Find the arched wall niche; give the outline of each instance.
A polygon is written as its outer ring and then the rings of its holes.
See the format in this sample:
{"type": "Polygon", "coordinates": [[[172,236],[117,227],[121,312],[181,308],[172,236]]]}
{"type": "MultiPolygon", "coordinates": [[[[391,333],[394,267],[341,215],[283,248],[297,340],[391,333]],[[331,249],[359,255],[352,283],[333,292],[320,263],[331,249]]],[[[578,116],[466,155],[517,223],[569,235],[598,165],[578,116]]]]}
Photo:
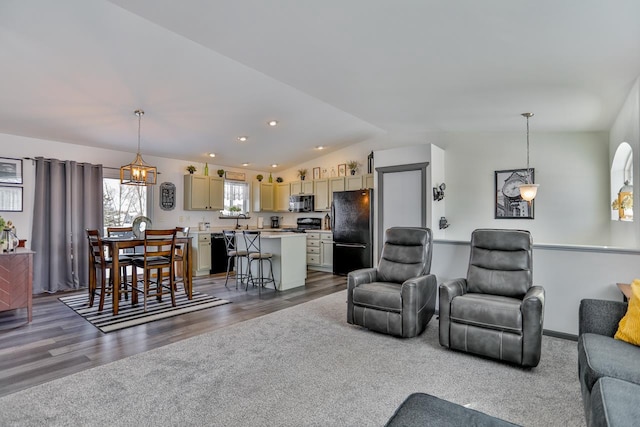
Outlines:
{"type": "Polygon", "coordinates": [[[633,221],[633,151],[631,145],[626,142],[622,142],[617,148],[611,166],[611,176],[610,180],[611,186],[611,220],[629,221],[633,221]]]}

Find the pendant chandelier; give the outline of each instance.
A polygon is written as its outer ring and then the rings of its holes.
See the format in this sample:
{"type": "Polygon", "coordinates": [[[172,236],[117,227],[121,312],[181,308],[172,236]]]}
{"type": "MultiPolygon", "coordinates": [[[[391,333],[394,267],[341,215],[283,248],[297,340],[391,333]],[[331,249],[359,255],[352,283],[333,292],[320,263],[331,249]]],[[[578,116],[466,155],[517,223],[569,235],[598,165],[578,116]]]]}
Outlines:
{"type": "Polygon", "coordinates": [[[157,170],[156,166],[151,166],[145,163],[140,153],[140,138],[141,118],[145,111],[139,109],[134,112],[138,118],[138,141],[137,154],[135,160],[129,164],[120,167],[120,178],[121,184],[143,186],[156,184],[157,170]]]}
{"type": "Polygon", "coordinates": [[[530,112],[520,114],[526,118],[527,126],[526,130],[527,150],[527,160],[526,179],[526,183],[519,186],[521,198],[526,201],[530,202],[536,197],[538,188],[539,185],[532,182],[531,175],[531,170],[529,166],[529,118],[533,116],[534,114],[530,112]]]}

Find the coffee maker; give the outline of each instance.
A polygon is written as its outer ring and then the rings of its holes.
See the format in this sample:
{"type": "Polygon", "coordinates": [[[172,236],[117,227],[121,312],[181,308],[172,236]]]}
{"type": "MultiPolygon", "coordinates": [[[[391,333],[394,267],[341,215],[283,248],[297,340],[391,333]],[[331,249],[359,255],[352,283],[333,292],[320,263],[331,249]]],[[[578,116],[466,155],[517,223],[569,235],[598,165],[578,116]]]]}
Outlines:
{"type": "Polygon", "coordinates": [[[272,216],[270,217],[271,221],[271,228],[279,228],[280,226],[280,217],[278,216],[272,216]]]}

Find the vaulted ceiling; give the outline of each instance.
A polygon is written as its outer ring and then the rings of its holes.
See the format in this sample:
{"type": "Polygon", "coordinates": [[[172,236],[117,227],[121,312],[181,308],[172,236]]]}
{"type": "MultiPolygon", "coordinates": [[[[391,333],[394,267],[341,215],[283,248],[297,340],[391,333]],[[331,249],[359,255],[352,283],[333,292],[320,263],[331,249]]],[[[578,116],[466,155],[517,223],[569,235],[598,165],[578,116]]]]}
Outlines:
{"type": "Polygon", "coordinates": [[[318,156],[317,145],[333,150],[369,139],[398,134],[427,135],[432,132],[467,131],[522,131],[522,112],[535,111],[535,131],[607,131],[635,79],[640,75],[640,0],[483,0],[320,0],[108,0],[1,0],[0,5],[0,132],[132,152],[136,151],[138,122],[133,110],[145,109],[141,130],[143,154],[202,162],[214,151],[216,164],[264,170],[276,162],[281,170],[318,156]],[[273,128],[266,123],[273,118],[280,123],[273,128]],[[248,136],[247,142],[238,142],[237,136],[248,136]]]}

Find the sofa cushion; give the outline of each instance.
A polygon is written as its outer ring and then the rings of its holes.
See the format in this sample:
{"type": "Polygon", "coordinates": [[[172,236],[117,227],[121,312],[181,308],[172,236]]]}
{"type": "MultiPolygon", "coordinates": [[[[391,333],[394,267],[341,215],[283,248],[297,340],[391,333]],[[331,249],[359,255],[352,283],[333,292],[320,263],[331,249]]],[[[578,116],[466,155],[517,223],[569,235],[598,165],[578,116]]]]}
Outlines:
{"type": "Polygon", "coordinates": [[[587,390],[591,390],[596,381],[603,377],[611,377],[635,383],[640,385],[640,369],[638,369],[638,361],[640,357],[640,350],[635,346],[622,341],[601,335],[587,333],[580,336],[578,342],[579,375],[581,381],[587,390]]]}
{"type": "Polygon", "coordinates": [[[614,337],[615,338],[637,346],[640,345],[640,280],[635,279],[631,285],[632,296],[629,301],[626,313],[619,323],[618,329],[614,337]]]}
{"type": "Polygon", "coordinates": [[[360,285],[353,290],[353,304],[361,306],[395,312],[402,312],[402,305],[401,284],[382,282],[373,282],[360,285]]]}
{"type": "Polygon", "coordinates": [[[450,314],[450,319],[455,322],[486,328],[514,333],[522,334],[522,316],[520,308],[522,301],[518,299],[496,295],[468,293],[454,298],[451,303],[450,314]]]}
{"type": "Polygon", "coordinates": [[[590,426],[629,426],[636,425],[640,419],[640,385],[613,378],[605,377],[600,379],[594,384],[590,398],[591,402],[587,423],[590,426]]]}

